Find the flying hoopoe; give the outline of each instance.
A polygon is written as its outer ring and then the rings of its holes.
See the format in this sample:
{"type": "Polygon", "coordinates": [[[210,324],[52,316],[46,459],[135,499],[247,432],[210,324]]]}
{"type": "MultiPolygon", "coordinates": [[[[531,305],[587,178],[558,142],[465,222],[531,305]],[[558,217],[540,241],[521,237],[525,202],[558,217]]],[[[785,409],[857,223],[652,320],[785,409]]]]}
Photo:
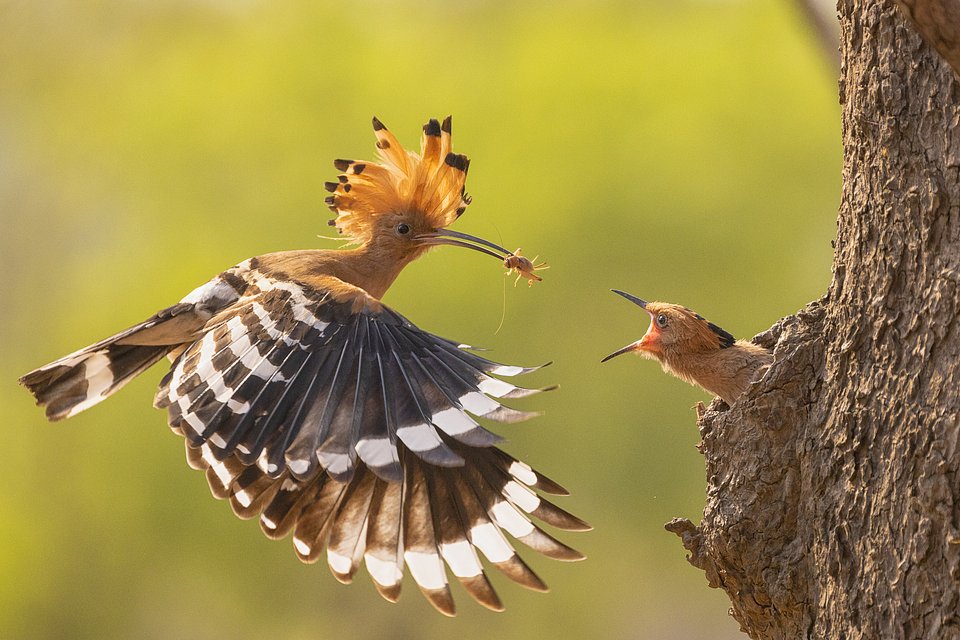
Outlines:
{"type": "Polygon", "coordinates": [[[720,397],[729,405],[733,404],[759,374],[762,368],[770,364],[774,358],[769,350],[753,343],[736,339],[729,333],[688,308],[673,304],[658,302],[648,302],[619,290],[612,291],[641,307],[650,315],[651,324],[642,338],[603,358],[604,362],[624,353],[635,352],[660,362],[664,371],[720,397]]]}
{"type": "MultiPolygon", "coordinates": [[[[335,160],[339,181],[326,183],[335,228],[357,246],[341,250],[302,250],[265,254],[231,267],[174,304],[137,325],[29,373],[20,379],[53,421],[67,418],[100,402],[166,356],[173,362],[155,394],[154,406],[167,409],[170,428],[185,439],[188,465],[204,471],[214,497],[228,500],[239,518],[259,517],[264,534],[278,540],[292,531],[295,550],[302,562],[315,562],[324,552],[331,571],[341,582],[350,583],[362,559],[379,592],[390,602],[398,599],[405,564],[427,599],[444,615],[456,613],[444,564],[478,602],[495,611],[503,608],[485,573],[477,551],[512,580],[537,591],[547,587],[518,555],[503,531],[552,559],[579,560],[584,556],[543,531],[530,516],[564,530],[587,531],[590,525],[549,502],[538,491],[565,496],[564,488],[495,446],[502,439],[476,422],[471,415],[509,424],[536,415],[502,406],[496,399],[522,397],[545,390],[520,388],[495,376],[516,376],[536,369],[494,363],[471,353],[468,347],[421,330],[379,301],[405,265],[439,244],[470,248],[518,266],[513,253],[480,238],[447,230],[471,202],[464,189],[469,160],[451,151],[451,118],[424,124],[420,154],[408,150],[374,117],[379,162],[335,160]]],[[[534,269],[520,260],[521,272],[534,269]]]]}

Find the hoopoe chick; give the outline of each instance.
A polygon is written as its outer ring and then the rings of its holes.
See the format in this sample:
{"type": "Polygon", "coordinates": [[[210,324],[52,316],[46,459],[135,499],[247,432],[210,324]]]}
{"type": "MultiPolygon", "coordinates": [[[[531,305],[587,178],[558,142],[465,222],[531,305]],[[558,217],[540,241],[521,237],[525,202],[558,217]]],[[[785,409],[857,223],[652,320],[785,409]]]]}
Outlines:
{"type": "Polygon", "coordinates": [[[324,557],[337,580],[350,582],[362,561],[381,595],[392,602],[398,598],[405,566],[431,604],[447,616],[455,612],[446,568],[480,604],[497,611],[503,607],[486,574],[480,555],[514,582],[542,592],[547,588],[516,552],[507,534],[555,560],[580,560],[583,556],[541,529],[536,519],[565,530],[588,530],[589,525],[548,501],[540,492],[563,495],[565,489],[495,446],[502,440],[474,418],[510,423],[537,415],[503,406],[498,399],[519,398],[548,389],[524,389],[500,379],[535,370],[496,363],[469,352],[470,347],[423,331],[379,300],[405,266],[434,246],[453,244],[506,260],[514,254],[486,240],[446,229],[471,203],[464,189],[469,160],[451,150],[451,119],[424,124],[419,154],[408,150],[374,117],[379,162],[335,160],[339,180],[327,183],[327,203],[337,216],[329,222],[356,246],[341,250],[300,250],[268,254],[242,261],[141,323],[21,377],[51,420],[65,419],[104,400],[166,356],[172,363],[155,396],[154,406],[167,409],[170,428],[185,439],[188,465],[204,471],[214,497],[228,500],[239,518],[259,518],[263,533],[276,540],[292,532],[296,555],[306,563],[324,557]]]}
{"type": "Polygon", "coordinates": [[[658,360],[666,372],[722,398],[728,405],[732,405],[746,390],[762,369],[773,361],[773,356],[767,348],[742,340],[737,340],[729,333],[688,308],[673,304],[658,302],[648,302],[619,290],[613,291],[641,307],[651,316],[650,327],[641,339],[622,348],[604,358],[602,363],[624,353],[636,352],[645,357],[658,360]]]}

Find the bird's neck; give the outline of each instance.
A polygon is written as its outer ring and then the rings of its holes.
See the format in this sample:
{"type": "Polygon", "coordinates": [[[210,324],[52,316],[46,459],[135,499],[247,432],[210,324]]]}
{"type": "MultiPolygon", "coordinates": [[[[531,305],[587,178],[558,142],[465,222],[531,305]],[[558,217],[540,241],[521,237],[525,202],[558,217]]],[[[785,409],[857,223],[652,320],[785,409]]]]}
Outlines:
{"type": "Polygon", "coordinates": [[[331,276],[364,290],[372,297],[380,300],[406,265],[414,259],[416,255],[403,256],[389,255],[365,246],[342,250],[311,250],[283,252],[262,257],[268,261],[271,270],[280,271],[289,277],[309,282],[314,278],[331,276]]]}
{"type": "Polygon", "coordinates": [[[370,295],[378,299],[382,298],[402,270],[413,260],[415,256],[396,256],[386,255],[382,252],[374,251],[364,246],[353,249],[336,252],[341,255],[337,261],[335,271],[330,274],[363,289],[370,295]]]}
{"type": "Polygon", "coordinates": [[[721,350],[711,350],[702,352],[667,352],[660,358],[663,366],[668,372],[692,384],[698,385],[711,392],[716,393],[711,387],[716,378],[722,375],[723,369],[719,356],[721,350]]]}

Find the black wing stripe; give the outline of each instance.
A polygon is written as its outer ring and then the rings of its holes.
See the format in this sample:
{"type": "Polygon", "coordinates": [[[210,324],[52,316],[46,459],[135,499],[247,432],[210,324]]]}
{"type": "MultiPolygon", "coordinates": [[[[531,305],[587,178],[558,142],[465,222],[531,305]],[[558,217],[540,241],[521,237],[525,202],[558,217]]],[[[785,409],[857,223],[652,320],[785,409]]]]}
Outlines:
{"type": "Polygon", "coordinates": [[[268,435],[266,429],[268,420],[272,411],[279,406],[288,395],[291,380],[299,378],[309,362],[309,352],[296,348],[289,351],[281,364],[278,374],[279,378],[273,378],[261,387],[250,402],[257,408],[244,414],[235,415],[224,425],[223,430],[228,437],[224,452],[233,450],[246,464],[253,464],[262,455],[262,446],[268,435]]]}
{"type": "MultiPolygon", "coordinates": [[[[549,363],[534,367],[524,367],[502,364],[482,358],[464,350],[471,347],[464,345],[455,345],[455,348],[447,348],[448,341],[439,341],[436,336],[428,335],[432,340],[434,353],[440,353],[461,360],[469,370],[474,371],[474,381],[482,392],[497,398],[520,398],[557,388],[553,386],[544,388],[524,388],[493,377],[487,374],[509,377],[533,372],[551,364],[549,363]]],[[[445,359],[449,363],[449,358],[445,359]]]]}
{"type": "Polygon", "coordinates": [[[394,403],[397,407],[397,436],[405,445],[419,457],[428,463],[440,466],[461,466],[465,461],[444,443],[432,424],[426,402],[419,390],[418,385],[411,382],[411,377],[400,358],[396,342],[391,337],[387,328],[383,333],[390,350],[391,359],[387,364],[391,379],[396,380],[391,392],[395,393],[394,403]]]}
{"type": "MultiPolygon", "coordinates": [[[[480,387],[486,380],[493,380],[489,385],[496,388],[496,383],[508,384],[485,375],[463,358],[472,355],[460,350],[447,348],[436,341],[434,336],[422,332],[410,333],[410,338],[419,345],[425,354],[431,358],[434,363],[439,363],[447,373],[446,380],[449,384],[447,391],[455,394],[459,405],[475,415],[501,422],[516,422],[540,415],[534,412],[522,412],[505,407],[486,395],[480,387]]],[[[513,387],[519,395],[528,395],[537,391],[513,387]]],[[[511,390],[499,388],[506,397],[511,390]]]]}
{"type": "MultiPolygon", "coordinates": [[[[235,413],[229,410],[227,406],[221,406],[221,414],[212,419],[218,422],[214,436],[207,440],[213,447],[214,455],[222,459],[232,453],[251,454],[250,450],[242,443],[250,428],[258,418],[262,417],[265,407],[269,406],[299,369],[300,364],[306,356],[305,352],[299,349],[294,349],[284,352],[278,349],[272,352],[273,358],[283,358],[275,363],[276,369],[270,377],[264,380],[252,376],[238,388],[238,393],[252,406],[249,411],[242,413],[235,413]]],[[[261,452],[257,450],[255,455],[240,457],[250,464],[261,452]]]]}
{"type": "Polygon", "coordinates": [[[305,424],[291,444],[285,451],[285,461],[292,474],[299,479],[307,479],[315,470],[318,462],[317,451],[320,445],[327,437],[334,414],[342,399],[344,389],[348,383],[351,371],[352,362],[347,355],[353,348],[352,338],[348,337],[336,357],[329,358],[330,363],[335,365],[329,377],[330,381],[323,394],[323,402],[317,401],[313,410],[314,418],[308,416],[305,424]]]}
{"type": "Polygon", "coordinates": [[[205,441],[210,434],[216,430],[219,420],[228,415],[246,413],[251,406],[242,400],[241,385],[256,371],[265,378],[275,364],[267,359],[276,346],[275,342],[254,340],[242,313],[249,309],[249,304],[226,322],[207,332],[203,337],[192,344],[180,357],[171,372],[179,382],[174,385],[166,384],[167,394],[163,397],[163,386],[154,403],[158,406],[178,407],[180,415],[175,426],[186,423],[191,427],[183,432],[196,446],[205,441]]]}
{"type": "Polygon", "coordinates": [[[429,368],[425,365],[424,360],[434,363],[435,356],[420,344],[414,343],[411,334],[396,330],[394,332],[401,349],[412,363],[407,369],[408,374],[416,378],[422,392],[429,392],[435,388],[436,392],[427,395],[434,400],[429,406],[430,412],[430,421],[446,433],[467,444],[474,446],[488,446],[502,440],[499,436],[486,430],[467,415],[459,401],[460,397],[469,393],[473,390],[472,386],[463,383],[459,377],[448,375],[442,366],[438,371],[436,366],[429,368]]]}
{"type": "Polygon", "coordinates": [[[328,350],[312,353],[311,358],[317,361],[316,370],[310,370],[307,388],[303,395],[295,404],[295,410],[273,430],[274,435],[268,442],[266,447],[268,467],[280,470],[285,469],[285,455],[300,432],[316,428],[317,414],[322,410],[321,401],[337,363],[337,356],[328,350]]]}
{"type": "MultiPolygon", "coordinates": [[[[284,385],[288,380],[282,371],[285,360],[284,348],[288,346],[282,337],[273,342],[261,341],[260,358],[249,363],[249,368],[240,360],[228,364],[222,378],[232,398],[224,403],[222,394],[207,393],[193,401],[187,410],[207,425],[200,434],[186,433],[192,440],[209,441],[217,458],[223,459],[233,452],[236,442],[237,426],[246,415],[254,413],[257,409],[254,402],[271,383],[284,385]],[[234,377],[233,383],[226,381],[234,377]]],[[[183,409],[185,404],[182,399],[178,404],[183,409]]]]}
{"type": "Polygon", "coordinates": [[[184,355],[182,367],[183,372],[179,377],[180,382],[173,391],[180,400],[181,406],[185,408],[184,395],[193,403],[204,389],[203,385],[207,387],[233,386],[232,382],[254,368],[254,364],[273,342],[255,335],[260,332],[251,327],[250,317],[257,318],[251,311],[251,305],[246,305],[226,322],[218,326],[192,345],[184,355]]]}
{"type": "Polygon", "coordinates": [[[436,372],[447,381],[450,389],[458,387],[464,391],[457,399],[457,404],[473,415],[500,422],[509,423],[522,421],[539,415],[539,413],[518,411],[504,406],[486,395],[480,390],[477,384],[470,379],[471,374],[470,369],[461,373],[454,368],[458,366],[458,361],[452,360],[432,351],[431,354],[434,358],[434,362],[440,365],[436,372]]]}
{"type": "Polygon", "coordinates": [[[176,404],[180,412],[180,420],[175,424],[196,446],[205,441],[202,435],[206,428],[206,421],[221,404],[228,405],[233,410],[240,412],[245,411],[244,404],[231,397],[232,390],[226,384],[224,378],[232,370],[243,366],[242,362],[249,352],[258,352],[257,347],[245,333],[234,335],[233,327],[242,325],[238,318],[236,323],[232,322],[222,325],[191,345],[180,357],[174,367],[173,376],[177,384],[169,386],[167,401],[171,406],[176,404]],[[194,368],[188,372],[188,365],[194,368]],[[221,403],[217,397],[224,398],[221,403]],[[182,428],[185,423],[189,428],[182,428]]]}
{"type": "Polygon", "coordinates": [[[361,424],[360,435],[356,448],[358,455],[373,472],[386,481],[399,482],[403,476],[396,445],[396,432],[395,411],[387,380],[384,373],[384,358],[386,354],[377,324],[373,323],[369,333],[373,361],[369,377],[371,384],[365,400],[364,418],[361,424]]]}
{"type": "Polygon", "coordinates": [[[551,363],[533,367],[524,367],[513,365],[507,365],[486,359],[468,351],[469,345],[456,344],[450,341],[444,340],[432,334],[428,334],[435,349],[444,351],[462,360],[472,368],[488,374],[509,377],[531,373],[551,363]]]}
{"type": "Polygon", "coordinates": [[[455,395],[447,391],[438,380],[443,379],[430,370],[419,360],[415,360],[416,368],[421,375],[421,389],[436,389],[435,402],[431,407],[431,421],[445,433],[466,445],[478,447],[487,447],[503,441],[502,437],[484,428],[471,418],[463,409],[455,395]]]}
{"type": "Polygon", "coordinates": [[[264,472],[276,478],[283,471],[277,463],[270,459],[270,454],[274,449],[275,443],[285,437],[288,418],[292,412],[296,412],[303,403],[316,373],[323,363],[323,358],[304,351],[304,359],[300,369],[283,388],[281,394],[272,407],[266,408],[267,413],[261,417],[252,433],[254,437],[247,448],[251,451],[250,457],[257,451],[256,462],[264,472]]]}
{"type": "Polygon", "coordinates": [[[355,344],[356,354],[353,358],[355,362],[355,374],[352,375],[344,392],[344,398],[351,398],[350,402],[343,401],[335,412],[328,436],[316,451],[319,462],[333,478],[341,482],[349,482],[354,472],[357,454],[356,449],[364,412],[364,400],[368,395],[368,384],[365,371],[369,368],[367,338],[369,330],[367,316],[359,316],[355,344]]]}

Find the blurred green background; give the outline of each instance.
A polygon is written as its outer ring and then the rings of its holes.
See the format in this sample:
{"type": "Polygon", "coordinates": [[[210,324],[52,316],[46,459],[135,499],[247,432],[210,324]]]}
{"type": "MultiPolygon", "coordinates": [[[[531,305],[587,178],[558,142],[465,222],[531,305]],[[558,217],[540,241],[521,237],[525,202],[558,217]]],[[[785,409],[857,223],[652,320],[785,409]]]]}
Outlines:
{"type": "Polygon", "coordinates": [[[828,285],[841,153],[835,76],[792,3],[751,0],[724,2],[270,2],[221,0],[58,2],[0,2],[0,281],[5,476],[12,484],[0,494],[0,635],[5,638],[717,638],[741,638],[723,593],[708,588],[702,572],[687,565],[681,543],[661,526],[674,516],[701,518],[705,481],[692,405],[707,395],[665,375],[651,362],[625,357],[601,366],[600,357],[639,337],[648,323],[641,311],[607,291],[612,287],[690,306],[738,336],[748,337],[821,295],[828,285]],[[336,583],[324,566],[298,563],[288,541],[271,542],[210,497],[202,475],[185,467],[182,446],[150,403],[159,367],[114,398],[66,423],[48,424],[15,379],[28,370],[128,326],[176,300],[218,271],[249,256],[282,249],[337,246],[315,235],[329,233],[322,182],[335,176],[333,157],[373,157],[370,117],[376,113],[406,144],[415,145],[425,119],[454,113],[454,147],[473,159],[468,188],[475,202],[454,228],[547,258],[551,266],[540,286],[514,288],[491,259],[450,248],[435,251],[405,271],[385,300],[426,330],[494,349],[491,357],[514,363],[556,362],[525,381],[532,385],[559,383],[562,390],[514,405],[547,413],[527,424],[499,427],[509,450],[566,485],[574,494],[559,503],[595,524],[593,533],[560,535],[590,557],[577,565],[527,555],[553,592],[529,593],[494,575],[508,611],[489,614],[455,586],[460,615],[450,620],[433,613],[408,577],[399,605],[383,602],[364,574],[349,588],[336,583]]]}

